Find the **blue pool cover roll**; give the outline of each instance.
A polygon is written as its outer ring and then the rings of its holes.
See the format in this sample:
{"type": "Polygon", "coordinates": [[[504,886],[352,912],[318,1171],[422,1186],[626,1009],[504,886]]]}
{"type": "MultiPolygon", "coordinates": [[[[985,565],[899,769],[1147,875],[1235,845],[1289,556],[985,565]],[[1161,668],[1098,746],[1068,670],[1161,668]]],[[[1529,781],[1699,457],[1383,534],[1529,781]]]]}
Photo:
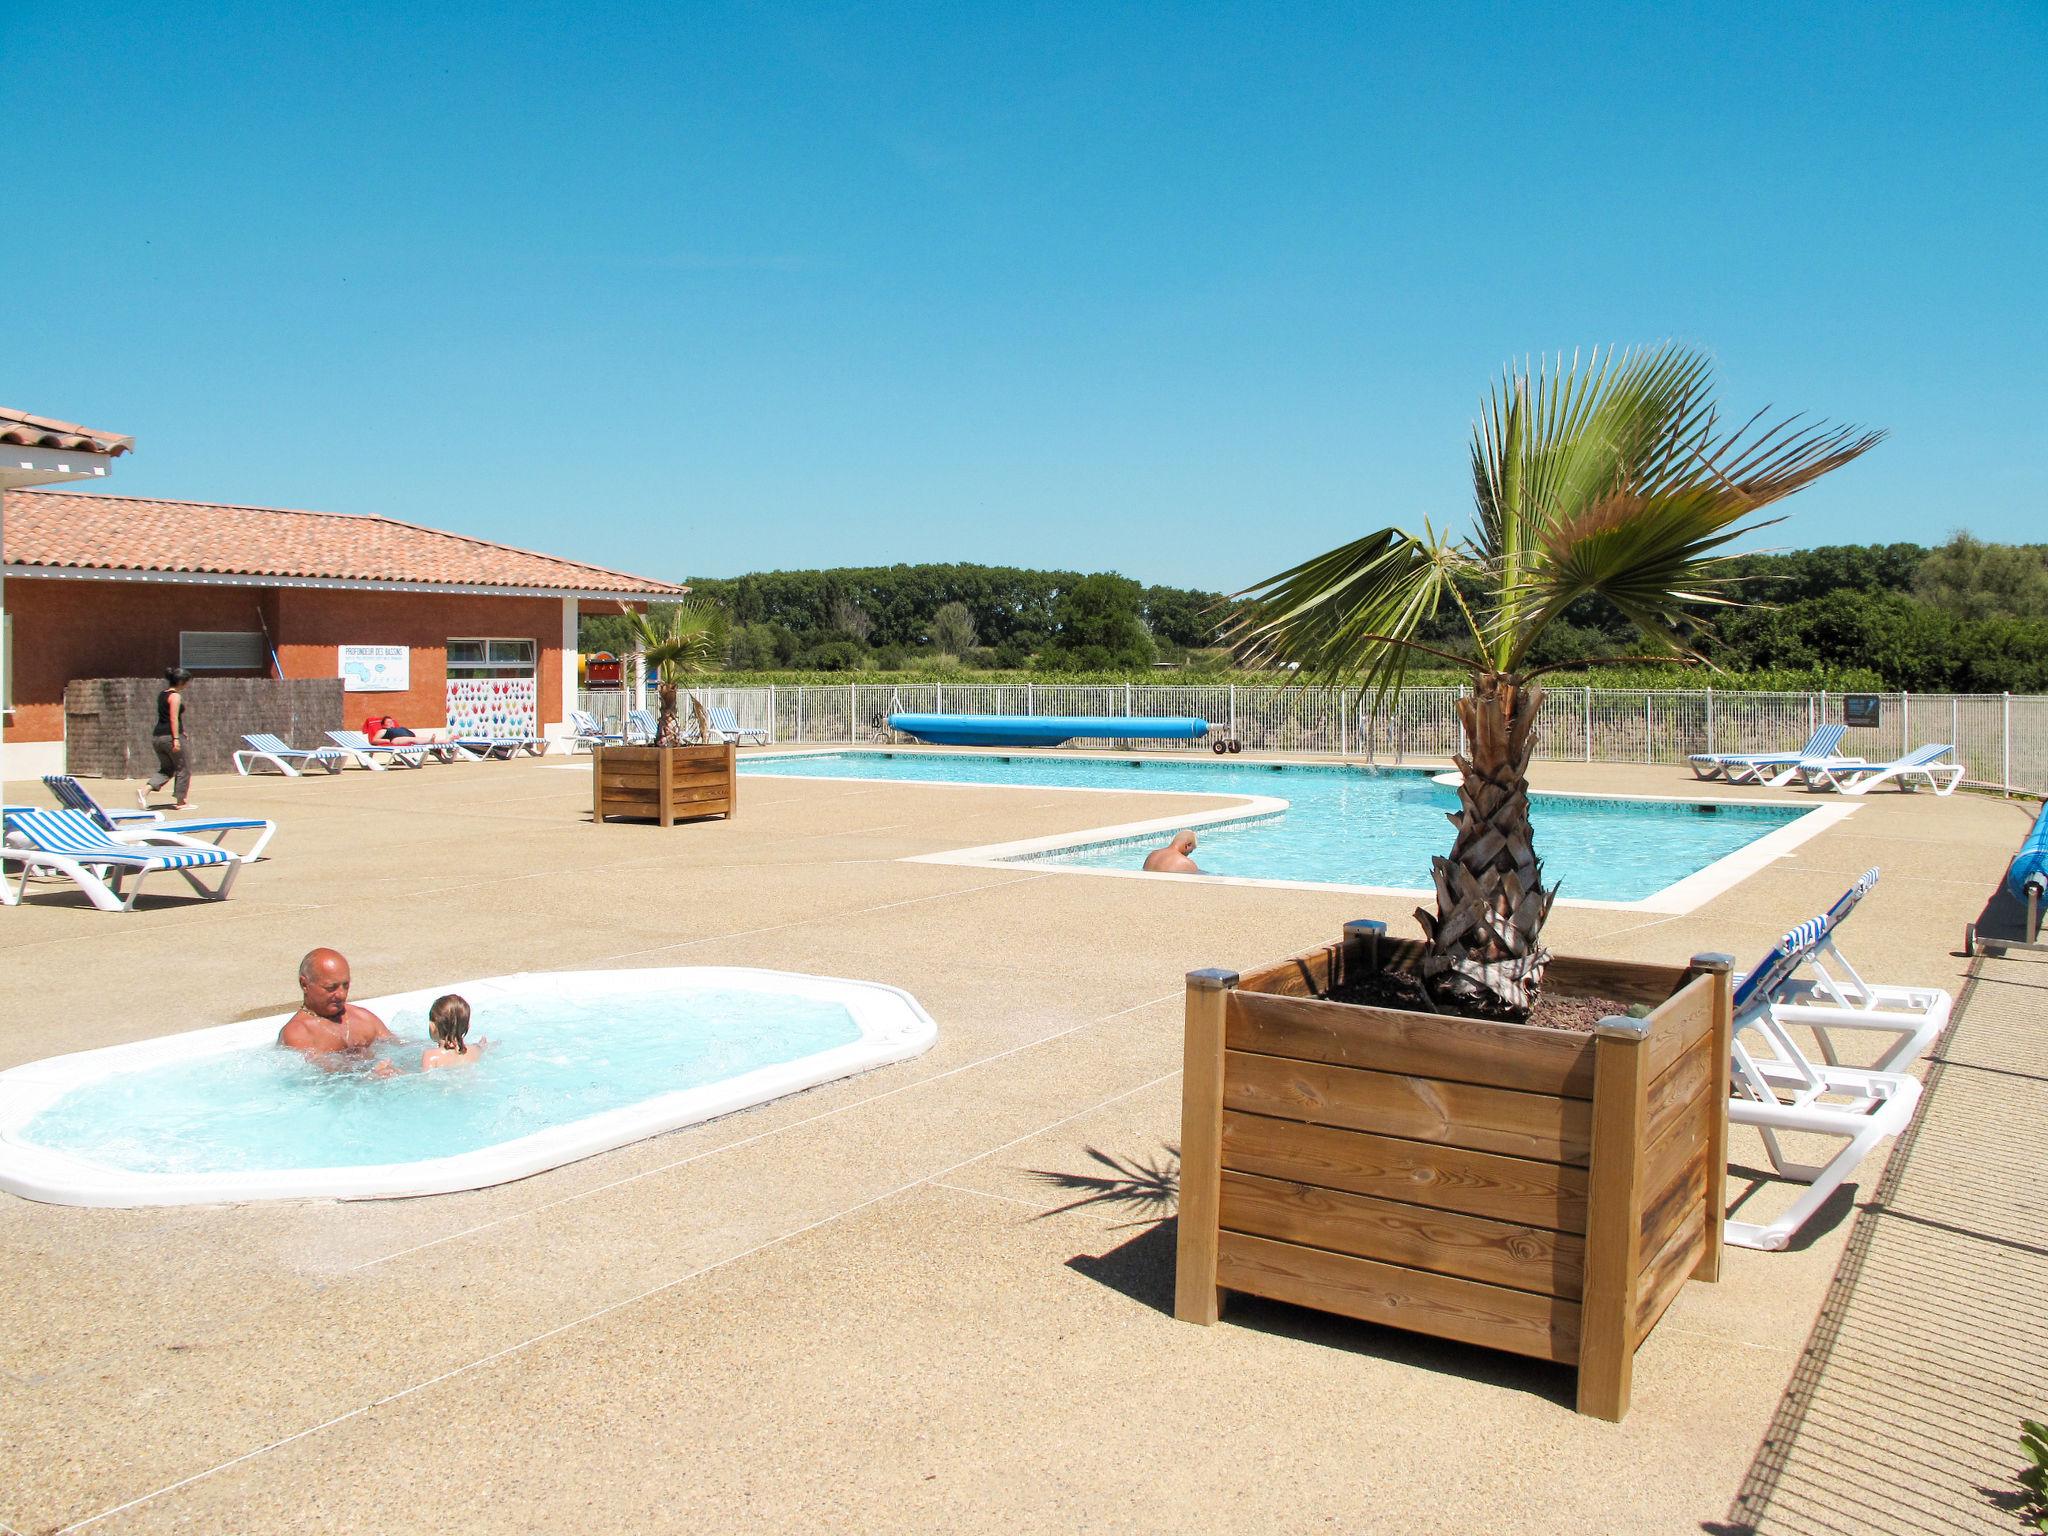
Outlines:
{"type": "Polygon", "coordinates": [[[2007,873],[2007,887],[2015,898],[2024,902],[2029,883],[2048,890],[2048,807],[2044,807],[2027,838],[2014,857],[2007,873]]]}
{"type": "Polygon", "coordinates": [[[1194,740],[1209,734],[1210,722],[1194,717],[1110,717],[926,714],[896,713],[887,718],[891,729],[936,745],[1009,746],[1053,746],[1080,737],[1134,740],[1194,740]]]}

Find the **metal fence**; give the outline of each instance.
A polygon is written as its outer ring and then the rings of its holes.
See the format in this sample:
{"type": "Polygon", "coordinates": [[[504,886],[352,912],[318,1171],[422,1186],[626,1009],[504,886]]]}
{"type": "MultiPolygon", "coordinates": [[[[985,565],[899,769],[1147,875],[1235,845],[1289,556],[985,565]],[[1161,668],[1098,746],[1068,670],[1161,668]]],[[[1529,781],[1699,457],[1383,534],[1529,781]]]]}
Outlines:
{"type": "MultiPolygon", "coordinates": [[[[1327,753],[1383,762],[1446,757],[1460,745],[1456,687],[1418,687],[1382,710],[1326,691],[1273,686],[1140,684],[1087,685],[944,683],[906,685],[845,684],[698,689],[707,706],[731,707],[743,728],[764,730],[775,744],[827,745],[882,741],[890,712],[981,714],[1201,717],[1251,751],[1327,753]]],[[[1550,760],[1682,764],[1691,753],[1795,750],[1819,723],[1844,719],[1844,695],[1828,693],[1764,693],[1559,687],[1546,691],[1536,756],[1550,760]]],[[[2048,788],[2048,696],[1916,694],[1877,694],[1877,724],[1850,728],[1842,752],[1887,761],[1925,742],[1951,743],[1973,784],[2038,791],[2048,788]]],[[[581,705],[616,729],[633,700],[627,692],[584,692],[581,705]]],[[[1205,750],[1206,743],[1133,738],[1148,747],[1205,750]]]]}

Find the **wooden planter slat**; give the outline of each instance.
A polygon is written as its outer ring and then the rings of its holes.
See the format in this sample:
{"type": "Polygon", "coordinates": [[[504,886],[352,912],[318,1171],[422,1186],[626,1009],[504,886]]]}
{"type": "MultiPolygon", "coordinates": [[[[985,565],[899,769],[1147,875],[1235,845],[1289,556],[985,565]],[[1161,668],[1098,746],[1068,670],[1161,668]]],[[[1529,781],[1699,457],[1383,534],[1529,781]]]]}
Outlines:
{"type": "Polygon", "coordinates": [[[735,750],[731,743],[674,747],[636,746],[600,746],[595,749],[593,767],[593,816],[600,824],[609,817],[647,819],[667,827],[682,819],[736,814],[737,786],[735,750]]]}
{"type": "Polygon", "coordinates": [[[1651,1254],[1659,1253],[1671,1237],[1702,1204],[1706,1186],[1706,1148],[1700,1144],[1661,1188],[1646,1195],[1641,1221],[1640,1251],[1651,1254]]]}
{"type": "Polygon", "coordinates": [[[1587,1101],[1480,1086],[1469,1083],[1237,1052],[1227,1052],[1225,1108],[1490,1152],[1564,1163],[1586,1163],[1590,1146],[1591,1114],[1587,1101]]]}
{"type": "Polygon", "coordinates": [[[1704,1226],[1708,1218],[1703,1208],[1696,1207],[1683,1224],[1645,1265],[1638,1279],[1637,1295],[1629,1348],[1638,1347],[1690,1278],[1698,1249],[1704,1241],[1704,1226]]]}
{"type": "Polygon", "coordinates": [[[1712,1087],[1714,1075],[1703,1051],[1695,1050],[1653,1081],[1647,1092],[1647,1111],[1646,1134],[1653,1144],[1667,1134],[1674,1124],[1693,1113],[1699,1095],[1712,1087]]]}
{"type": "Polygon", "coordinates": [[[1222,1217],[1226,1231],[1266,1237],[1517,1289],[1577,1299],[1583,1260],[1583,1240],[1574,1235],[1227,1170],[1222,1174],[1222,1217]]]}
{"type": "Polygon", "coordinates": [[[1585,1231],[1587,1176],[1583,1168],[1226,1111],[1223,1117],[1223,1162],[1229,1168],[1440,1209],[1578,1233],[1585,1231]]]}
{"type": "Polygon", "coordinates": [[[1176,1315],[1213,1323],[1224,1290],[1241,1290],[1369,1320],[1577,1365],[1580,1411],[1617,1419],[1627,1412],[1634,1350],[1689,1278],[1714,1279],[1719,1267],[1730,1022],[1731,967],[1725,957],[1700,957],[1690,969],[1560,957],[1547,973],[1551,989],[1649,1005],[1649,1018],[1608,1020],[1594,1036],[1332,1003],[1317,995],[1380,966],[1413,966],[1421,947],[1354,924],[1343,939],[1249,975],[1200,971],[1189,976],[1176,1315]]]}
{"type": "Polygon", "coordinates": [[[1246,1003],[1247,992],[1240,989],[1226,1006],[1227,1044],[1231,1049],[1307,1060],[1371,1066],[1375,1069],[1589,1099],[1592,1091],[1592,1064],[1581,1035],[1559,1030],[1493,1024],[1477,1020],[1432,1018],[1398,1010],[1370,1008],[1306,998],[1258,995],[1255,1007],[1246,1003]]]}
{"type": "Polygon", "coordinates": [[[1219,1246],[1218,1279],[1221,1286],[1374,1322],[1557,1361],[1570,1361],[1579,1347],[1580,1306],[1574,1302],[1226,1231],[1219,1246]]]}

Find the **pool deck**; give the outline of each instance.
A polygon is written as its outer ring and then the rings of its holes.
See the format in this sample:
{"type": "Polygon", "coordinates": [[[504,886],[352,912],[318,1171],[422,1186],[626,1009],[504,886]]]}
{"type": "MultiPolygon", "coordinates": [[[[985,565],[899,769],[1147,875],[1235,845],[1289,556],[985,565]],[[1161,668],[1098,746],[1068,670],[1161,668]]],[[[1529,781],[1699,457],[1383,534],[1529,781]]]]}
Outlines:
{"type": "MultiPolygon", "coordinates": [[[[1332,938],[1345,918],[1377,916],[1406,931],[1415,898],[944,866],[908,858],[1174,813],[1157,797],[749,778],[734,822],[592,828],[587,768],[554,759],[300,780],[197,780],[204,810],[274,815],[283,828],[225,905],[166,894],[126,917],[46,894],[0,914],[0,1065],[288,1009],[296,958],[317,943],[347,952],[362,996],[512,970],[700,963],[763,966],[877,980],[911,989],[940,1024],[939,1044],[919,1059],[487,1191],[406,1201],[107,1211],[0,1202],[0,1530],[364,1530],[1737,1531],[1727,1520],[1806,1351],[1858,1216],[1844,1198],[1787,1254],[1731,1251],[1719,1286],[1689,1286],[1637,1357],[1633,1413],[1619,1427],[1575,1416],[1564,1370],[1248,1300],[1209,1330],[1172,1321],[1171,1148],[1178,1138],[1181,976],[1195,966],[1250,967],[1332,938]]],[[[1962,989],[1967,964],[1954,951],[2032,814],[2013,802],[1887,793],[1688,915],[1559,908],[1546,935],[1555,949],[1669,962],[1724,949],[1746,964],[1874,863],[1885,872],[1844,942],[1867,975],[1962,989]]],[[[1538,788],[1743,798],[1674,769],[1543,764],[1538,788]]],[[[1983,1511],[1982,1468],[1935,1462],[1916,1484],[1933,1530],[1949,1508],[1983,1511]]],[[[2000,1162],[2000,1109],[1943,1118],[1942,1144],[1957,1165],[2000,1162]]],[[[2048,1172],[2026,1157],[2003,1164],[2012,1201],[2038,1213],[2048,1172]]],[[[1938,1220],[1947,1186],[1938,1160],[1917,1173],[1913,1210],[1938,1220]]],[[[1772,1521],[1803,1529],[1795,1477],[1771,1482],[1772,1521]]],[[[2048,964],[2003,961],[2008,993],[2041,988],[2048,964]]],[[[1755,1184],[1739,1137],[1730,1198],[1755,1184]]],[[[1925,1274],[1930,1308],[1949,1276],[1925,1274]]]]}

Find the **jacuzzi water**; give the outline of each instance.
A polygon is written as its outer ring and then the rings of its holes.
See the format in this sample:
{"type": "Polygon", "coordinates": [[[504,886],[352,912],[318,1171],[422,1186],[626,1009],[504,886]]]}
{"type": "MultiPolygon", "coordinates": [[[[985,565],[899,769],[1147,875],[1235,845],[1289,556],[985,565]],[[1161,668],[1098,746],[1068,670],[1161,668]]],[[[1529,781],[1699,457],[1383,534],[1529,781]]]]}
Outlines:
{"type": "MultiPolygon", "coordinates": [[[[861,750],[748,760],[742,770],[749,775],[1038,786],[1278,797],[1288,803],[1285,812],[1238,824],[1198,828],[1197,861],[1206,872],[1225,876],[1404,889],[1427,889],[1432,857],[1448,852],[1451,832],[1445,818],[1458,804],[1456,790],[1433,783],[1425,770],[1359,766],[1100,757],[1063,758],[861,750]]],[[[1627,902],[1645,899],[1809,813],[1798,807],[1594,797],[1538,793],[1531,796],[1532,827],[1547,877],[1566,897],[1627,902]]],[[[1021,856],[1019,862],[1058,867],[1132,870],[1163,837],[1155,833],[1134,841],[1109,840],[1021,856]]]]}
{"type": "Polygon", "coordinates": [[[364,1065],[330,1073],[275,1041],[285,1015],[35,1062],[0,1073],[0,1189],[67,1203],[126,1205],[321,1195],[349,1197],[435,1193],[500,1182],[924,1051],[937,1030],[907,993],[873,984],[728,967],[508,975],[363,1002],[402,1038],[374,1053],[402,1071],[377,1078],[364,1065]],[[468,1066],[421,1073],[428,1005],[446,990],[461,992],[474,1010],[470,1036],[491,1041],[468,1066]]]}
{"type": "Polygon", "coordinates": [[[695,1087],[856,1041],[861,1032],[843,1003],[723,989],[698,993],[685,1011],[671,997],[596,990],[581,999],[484,1003],[470,1029],[492,1041],[469,1067],[417,1072],[427,1032],[425,1008],[410,1004],[385,1021],[403,1041],[377,1050],[405,1075],[380,1079],[360,1070],[326,1072],[292,1050],[246,1050],[119,1074],[79,1088],[28,1123],[23,1138],[44,1147],[85,1153],[104,1164],[135,1171],[187,1172],[356,1166],[442,1157],[475,1150],[646,1099],[654,1094],[695,1087]]]}

